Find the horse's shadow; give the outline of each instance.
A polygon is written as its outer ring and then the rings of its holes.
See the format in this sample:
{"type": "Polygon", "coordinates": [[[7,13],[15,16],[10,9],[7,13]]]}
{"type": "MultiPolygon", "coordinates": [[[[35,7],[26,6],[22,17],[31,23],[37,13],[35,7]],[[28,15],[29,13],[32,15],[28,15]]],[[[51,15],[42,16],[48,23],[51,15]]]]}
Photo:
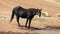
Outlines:
{"type": "Polygon", "coordinates": [[[18,29],[29,30],[43,30],[41,29],[36,27],[32,27],[28,28],[24,26],[20,26],[19,28],[18,26],[18,29]]]}

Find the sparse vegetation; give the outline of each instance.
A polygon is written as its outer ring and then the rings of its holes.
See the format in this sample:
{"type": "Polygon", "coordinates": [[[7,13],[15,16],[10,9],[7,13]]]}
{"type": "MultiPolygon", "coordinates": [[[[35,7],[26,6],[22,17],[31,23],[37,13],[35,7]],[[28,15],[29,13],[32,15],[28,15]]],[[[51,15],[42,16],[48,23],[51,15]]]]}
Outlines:
{"type": "Polygon", "coordinates": [[[51,15],[50,14],[46,12],[42,12],[42,16],[45,17],[51,17],[51,15]]]}
{"type": "Polygon", "coordinates": [[[7,18],[2,16],[0,18],[1,19],[5,20],[7,18]]]}

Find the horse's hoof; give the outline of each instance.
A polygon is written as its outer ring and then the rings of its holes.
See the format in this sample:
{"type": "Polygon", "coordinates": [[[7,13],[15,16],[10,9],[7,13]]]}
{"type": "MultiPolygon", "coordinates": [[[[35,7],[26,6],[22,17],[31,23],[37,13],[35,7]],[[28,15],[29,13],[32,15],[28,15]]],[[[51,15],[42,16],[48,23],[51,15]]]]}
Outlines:
{"type": "Polygon", "coordinates": [[[28,29],[30,28],[29,26],[28,29]]]}
{"type": "Polygon", "coordinates": [[[17,25],[20,27],[22,25],[17,25]]]}
{"type": "Polygon", "coordinates": [[[24,27],[27,28],[27,26],[24,27]]]}

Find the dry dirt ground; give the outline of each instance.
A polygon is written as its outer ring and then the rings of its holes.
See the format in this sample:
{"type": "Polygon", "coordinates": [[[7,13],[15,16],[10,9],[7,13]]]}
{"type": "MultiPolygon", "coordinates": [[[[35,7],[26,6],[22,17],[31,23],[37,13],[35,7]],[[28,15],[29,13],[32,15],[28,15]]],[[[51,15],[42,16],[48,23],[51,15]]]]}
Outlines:
{"type": "Polygon", "coordinates": [[[51,2],[48,0],[49,1],[45,0],[0,0],[0,34],[60,34],[60,16],[59,18],[57,14],[60,13],[60,2],[51,2]],[[15,7],[16,6],[21,6],[25,8],[40,8],[38,9],[42,8],[43,10],[41,11],[46,12],[47,12],[52,16],[50,17],[39,17],[35,16],[33,20],[32,19],[31,27],[32,28],[28,29],[24,27],[26,20],[27,19],[22,19],[21,17],[20,22],[20,23],[22,26],[23,27],[18,27],[17,24],[15,17],[14,16],[14,20],[10,23],[9,21],[10,21],[11,14],[13,7],[15,7]]]}

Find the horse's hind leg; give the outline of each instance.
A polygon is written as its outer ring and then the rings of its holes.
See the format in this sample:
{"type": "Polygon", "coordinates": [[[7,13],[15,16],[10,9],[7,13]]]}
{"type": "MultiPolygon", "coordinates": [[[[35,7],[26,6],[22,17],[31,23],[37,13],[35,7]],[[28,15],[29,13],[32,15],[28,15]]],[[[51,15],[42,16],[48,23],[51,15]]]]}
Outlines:
{"type": "Polygon", "coordinates": [[[16,17],[17,19],[18,26],[20,26],[19,21],[19,16],[16,17]]]}

